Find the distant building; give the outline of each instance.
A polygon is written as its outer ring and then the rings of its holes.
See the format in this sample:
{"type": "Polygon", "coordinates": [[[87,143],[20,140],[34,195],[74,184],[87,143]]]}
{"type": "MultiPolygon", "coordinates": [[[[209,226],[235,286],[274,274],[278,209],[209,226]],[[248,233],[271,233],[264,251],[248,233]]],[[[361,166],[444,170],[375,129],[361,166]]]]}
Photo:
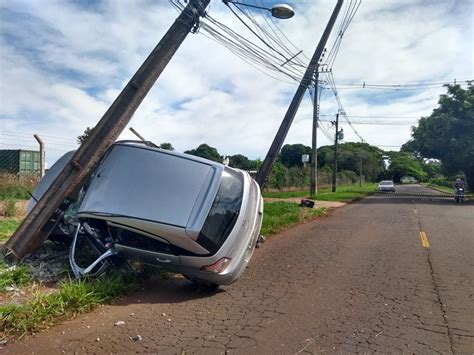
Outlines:
{"type": "Polygon", "coordinates": [[[0,150],[0,172],[5,172],[13,174],[26,173],[38,173],[40,170],[40,152],[31,150],[0,150]]]}

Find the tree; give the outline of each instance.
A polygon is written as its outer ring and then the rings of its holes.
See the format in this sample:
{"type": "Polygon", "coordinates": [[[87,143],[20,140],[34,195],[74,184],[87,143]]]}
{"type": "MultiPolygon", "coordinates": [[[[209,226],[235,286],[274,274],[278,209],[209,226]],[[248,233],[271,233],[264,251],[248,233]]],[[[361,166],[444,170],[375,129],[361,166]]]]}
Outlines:
{"type": "MultiPolygon", "coordinates": [[[[378,148],[365,143],[348,142],[339,145],[338,160],[338,171],[352,171],[358,175],[360,172],[360,165],[362,159],[362,173],[367,181],[373,181],[385,173],[385,167],[383,159],[384,152],[378,148]]],[[[318,148],[318,167],[322,168],[326,166],[332,169],[334,153],[334,145],[330,146],[325,146],[318,148]]]]}
{"type": "Polygon", "coordinates": [[[92,133],[94,128],[86,127],[83,134],[77,137],[77,142],[78,144],[82,144],[90,137],[92,133]]]}
{"type": "Polygon", "coordinates": [[[257,162],[255,161],[249,160],[246,156],[239,154],[235,154],[237,155],[229,156],[229,166],[240,169],[245,170],[253,170],[257,169],[257,162]]]}
{"type": "Polygon", "coordinates": [[[447,94],[441,95],[438,102],[439,106],[433,110],[430,116],[422,117],[419,122],[418,127],[412,127],[412,139],[402,147],[406,151],[412,151],[426,158],[439,159],[441,162],[445,171],[452,174],[456,174],[463,172],[466,177],[467,183],[470,189],[474,191],[474,86],[472,80],[464,90],[460,85],[447,85],[447,94]]]}
{"type": "Polygon", "coordinates": [[[392,177],[395,182],[399,182],[403,176],[412,176],[421,181],[427,177],[427,173],[423,169],[420,161],[413,156],[409,153],[403,152],[389,152],[390,162],[388,170],[388,175],[392,177]]]}
{"type": "Polygon", "coordinates": [[[299,166],[303,166],[302,159],[302,154],[311,154],[311,148],[302,144],[287,144],[282,147],[280,154],[280,160],[286,167],[299,166]]]}
{"type": "Polygon", "coordinates": [[[192,149],[184,152],[186,154],[188,154],[201,157],[210,160],[218,162],[222,162],[222,158],[220,154],[218,153],[217,149],[206,144],[200,144],[196,149],[192,149]]]}
{"type": "Polygon", "coordinates": [[[158,146],[162,149],[166,150],[173,151],[175,150],[171,143],[164,142],[166,143],[162,143],[158,146]]]}

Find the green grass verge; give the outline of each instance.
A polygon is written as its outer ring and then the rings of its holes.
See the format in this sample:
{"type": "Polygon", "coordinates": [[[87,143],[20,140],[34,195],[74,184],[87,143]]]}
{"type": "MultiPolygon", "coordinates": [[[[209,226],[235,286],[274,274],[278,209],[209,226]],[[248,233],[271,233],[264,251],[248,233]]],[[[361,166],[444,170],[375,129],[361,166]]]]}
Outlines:
{"type": "MultiPolygon", "coordinates": [[[[341,201],[345,202],[360,199],[372,193],[376,192],[377,188],[377,184],[365,184],[361,187],[357,184],[352,185],[344,185],[337,187],[335,194],[332,192],[330,187],[322,188],[318,189],[318,195],[310,197],[317,200],[330,201],[341,201]]],[[[271,198],[309,198],[309,191],[292,191],[290,192],[280,192],[264,193],[264,197],[271,198]]]]}
{"type": "Polygon", "coordinates": [[[79,313],[89,311],[101,304],[107,303],[120,296],[135,290],[139,287],[140,281],[136,275],[124,274],[108,274],[94,280],[80,279],[82,280],[69,280],[59,283],[59,291],[47,294],[38,292],[29,300],[25,303],[21,304],[12,304],[0,305],[0,330],[3,334],[3,337],[14,335],[19,335],[40,330],[52,325],[60,320],[68,319],[79,313]]]}
{"type": "Polygon", "coordinates": [[[291,191],[271,192],[264,192],[263,195],[264,198],[308,198],[309,196],[309,192],[308,190],[305,190],[301,191],[291,191]]]}
{"type": "Polygon", "coordinates": [[[343,186],[337,187],[336,192],[333,193],[330,189],[324,189],[318,192],[317,196],[311,197],[317,200],[328,201],[335,201],[348,202],[361,199],[377,191],[377,184],[365,184],[360,187],[357,185],[347,186],[343,186]]]}
{"type": "Polygon", "coordinates": [[[22,265],[16,265],[11,267],[7,267],[4,263],[0,262],[0,293],[5,292],[6,288],[10,286],[15,287],[21,287],[31,283],[32,281],[31,273],[29,267],[22,265]]]}
{"type": "Polygon", "coordinates": [[[18,227],[20,224],[22,220],[20,219],[3,219],[5,220],[0,220],[0,241],[9,238],[18,227]]]}
{"type": "Polygon", "coordinates": [[[313,218],[325,214],[326,209],[322,208],[315,209],[305,208],[301,208],[297,203],[285,202],[266,202],[264,208],[264,216],[263,218],[261,234],[266,236],[269,235],[274,234],[299,222],[313,218]]]}
{"type": "Polygon", "coordinates": [[[454,192],[454,188],[446,187],[447,186],[442,186],[430,183],[422,183],[421,185],[438,191],[452,194],[454,192]]]}

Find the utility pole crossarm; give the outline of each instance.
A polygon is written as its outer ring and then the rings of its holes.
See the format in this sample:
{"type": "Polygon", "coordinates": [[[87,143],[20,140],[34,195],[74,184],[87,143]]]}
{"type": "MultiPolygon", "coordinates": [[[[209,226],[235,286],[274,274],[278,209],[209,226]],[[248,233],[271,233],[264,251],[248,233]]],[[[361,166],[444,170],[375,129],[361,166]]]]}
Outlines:
{"type": "Polygon", "coordinates": [[[65,200],[72,197],[84,183],[108,148],[113,144],[128,123],[138,107],[189,33],[198,22],[210,0],[190,0],[188,5],[184,9],[151,53],[122,91],[95,127],[90,137],[79,148],[70,161],[61,172],[6,244],[4,252],[9,257],[18,260],[37,249],[44,241],[48,235],[47,225],[52,216],[65,200]]]}
{"type": "Polygon", "coordinates": [[[281,148],[298,109],[305,92],[311,82],[312,77],[325,46],[343,3],[343,0],[338,0],[328,23],[315,51],[311,59],[303,77],[297,89],[274,139],[262,165],[256,177],[257,182],[262,188],[270,173],[277,156],[281,148]]]}

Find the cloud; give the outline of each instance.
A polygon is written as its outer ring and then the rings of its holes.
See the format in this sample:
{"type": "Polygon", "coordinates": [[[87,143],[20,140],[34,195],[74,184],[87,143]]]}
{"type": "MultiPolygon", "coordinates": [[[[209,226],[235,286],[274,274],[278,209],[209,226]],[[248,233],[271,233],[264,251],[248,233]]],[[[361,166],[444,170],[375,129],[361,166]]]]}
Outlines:
{"type": "MultiPolygon", "coordinates": [[[[50,139],[48,159],[51,164],[62,152],[74,146],[75,139],[88,126],[94,126],[176,18],[178,14],[168,3],[144,0],[85,2],[50,0],[47,4],[37,1],[3,1],[0,5],[0,133],[0,139],[12,132],[38,133],[50,139]]],[[[264,157],[287,109],[297,85],[275,80],[245,63],[227,49],[205,37],[202,32],[187,37],[129,123],[148,139],[158,142],[170,142],[180,151],[194,148],[204,142],[217,148],[221,154],[245,154],[251,158],[264,157]]],[[[365,0],[344,37],[333,71],[336,82],[394,82],[445,81],[473,78],[473,56],[472,25],[466,3],[457,1],[365,0]]],[[[430,114],[444,88],[407,91],[387,91],[363,89],[346,89],[340,88],[339,95],[349,116],[418,116],[430,114]]],[[[294,2],[296,15],[292,20],[274,21],[291,41],[288,46],[303,49],[302,59],[311,56],[335,4],[327,1],[294,2]]],[[[357,130],[368,143],[400,146],[410,138],[410,126],[355,125],[357,130]]],[[[285,142],[311,144],[312,104],[306,94],[285,142]]],[[[220,1],[213,1],[209,11],[213,17],[254,41],[258,41],[220,1]]],[[[338,108],[332,95],[325,89],[321,103],[321,114],[335,114],[338,108]]],[[[343,124],[347,141],[358,139],[349,126],[343,124]]],[[[332,144],[320,131],[319,140],[320,144],[332,144]]],[[[327,46],[332,44],[339,27],[337,23],[327,46]]],[[[120,138],[135,138],[128,130],[123,132],[120,138]]],[[[272,22],[262,21],[262,26],[275,26],[272,22]]],[[[254,13],[256,20],[263,21],[259,13],[254,13]]]]}

